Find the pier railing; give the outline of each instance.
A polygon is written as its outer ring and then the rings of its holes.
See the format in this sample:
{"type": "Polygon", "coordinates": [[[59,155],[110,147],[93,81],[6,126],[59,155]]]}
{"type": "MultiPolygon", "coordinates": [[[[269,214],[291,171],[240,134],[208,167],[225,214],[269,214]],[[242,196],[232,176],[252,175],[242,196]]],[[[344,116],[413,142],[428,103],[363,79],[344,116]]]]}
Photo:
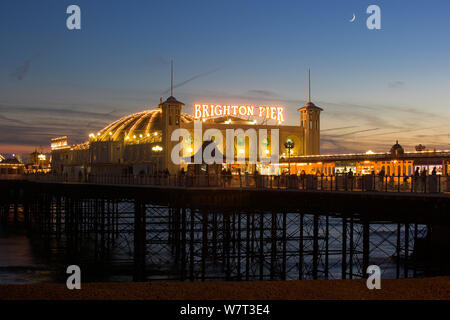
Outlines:
{"type": "Polygon", "coordinates": [[[283,189],[292,189],[326,191],[358,191],[381,192],[405,192],[428,193],[450,193],[450,177],[438,175],[418,176],[393,176],[336,174],[328,176],[324,175],[233,175],[190,175],[186,174],[174,175],[102,175],[74,176],[50,174],[30,174],[28,175],[0,175],[0,179],[7,179],[49,182],[89,183],[111,185],[140,185],[193,188],[198,187],[225,188],[283,189]]]}

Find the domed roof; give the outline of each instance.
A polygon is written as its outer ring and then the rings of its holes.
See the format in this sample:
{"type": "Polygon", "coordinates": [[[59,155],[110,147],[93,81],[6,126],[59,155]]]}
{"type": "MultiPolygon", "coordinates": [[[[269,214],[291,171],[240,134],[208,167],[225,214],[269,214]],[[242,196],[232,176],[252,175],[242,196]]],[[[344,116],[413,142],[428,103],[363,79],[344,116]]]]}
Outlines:
{"type": "Polygon", "coordinates": [[[402,155],[404,154],[404,150],[402,146],[398,143],[398,139],[395,144],[391,147],[390,153],[395,156],[402,155]]]}
{"type": "MultiPolygon", "coordinates": [[[[118,140],[130,136],[138,134],[146,135],[151,133],[156,130],[161,130],[161,117],[162,111],[160,107],[152,110],[147,110],[129,115],[125,116],[110,124],[98,132],[96,137],[101,141],[118,140]]],[[[182,123],[187,123],[193,121],[193,117],[182,113],[180,118],[182,123]]]]}

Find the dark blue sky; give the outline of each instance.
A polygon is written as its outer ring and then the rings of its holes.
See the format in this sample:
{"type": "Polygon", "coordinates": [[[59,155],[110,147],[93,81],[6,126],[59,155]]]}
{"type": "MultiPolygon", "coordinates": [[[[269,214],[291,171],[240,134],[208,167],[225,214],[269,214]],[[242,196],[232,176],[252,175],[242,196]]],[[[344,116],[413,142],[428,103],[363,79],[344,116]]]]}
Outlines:
{"type": "Polygon", "coordinates": [[[312,68],[312,100],[324,109],[322,117],[322,149],[324,153],[374,150],[385,151],[397,139],[410,150],[417,143],[449,149],[450,83],[449,1],[220,1],[130,1],[1,0],[0,9],[0,153],[30,150],[39,145],[48,146],[50,137],[68,134],[73,142],[79,142],[118,117],[158,105],[160,96],[166,98],[169,85],[169,60],[175,59],[175,85],[202,73],[206,74],[175,89],[175,96],[186,104],[184,111],[191,114],[193,103],[223,103],[282,104],[288,115],[287,124],[298,124],[297,108],[305,103],[307,91],[307,69],[312,68]],[[71,4],[80,5],[82,17],[82,31],[66,30],[66,7],[71,4]],[[366,7],[375,3],[381,7],[381,30],[367,30],[366,25],[366,7]],[[355,22],[349,23],[353,13],[357,16],[355,22]]]}

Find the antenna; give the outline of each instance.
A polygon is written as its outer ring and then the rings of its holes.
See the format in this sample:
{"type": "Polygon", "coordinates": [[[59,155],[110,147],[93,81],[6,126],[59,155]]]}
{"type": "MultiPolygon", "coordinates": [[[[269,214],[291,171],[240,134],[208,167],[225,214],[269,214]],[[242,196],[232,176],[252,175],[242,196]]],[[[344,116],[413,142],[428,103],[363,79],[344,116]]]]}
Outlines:
{"type": "Polygon", "coordinates": [[[310,104],[311,100],[311,88],[310,73],[310,69],[308,69],[308,74],[309,90],[309,99],[308,101],[310,104]]]}
{"type": "Polygon", "coordinates": [[[170,88],[171,96],[173,96],[173,60],[171,60],[171,86],[170,88]]]}

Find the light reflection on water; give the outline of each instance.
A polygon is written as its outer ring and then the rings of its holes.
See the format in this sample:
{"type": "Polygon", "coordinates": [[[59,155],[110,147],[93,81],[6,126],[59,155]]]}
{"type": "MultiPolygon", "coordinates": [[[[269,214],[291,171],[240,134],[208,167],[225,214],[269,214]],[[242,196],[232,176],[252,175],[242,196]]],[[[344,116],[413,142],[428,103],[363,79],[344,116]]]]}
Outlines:
{"type": "Polygon", "coordinates": [[[49,267],[42,263],[34,254],[30,239],[22,232],[7,232],[0,224],[0,284],[20,284],[46,282],[53,282],[53,277],[52,272],[49,267]]]}

